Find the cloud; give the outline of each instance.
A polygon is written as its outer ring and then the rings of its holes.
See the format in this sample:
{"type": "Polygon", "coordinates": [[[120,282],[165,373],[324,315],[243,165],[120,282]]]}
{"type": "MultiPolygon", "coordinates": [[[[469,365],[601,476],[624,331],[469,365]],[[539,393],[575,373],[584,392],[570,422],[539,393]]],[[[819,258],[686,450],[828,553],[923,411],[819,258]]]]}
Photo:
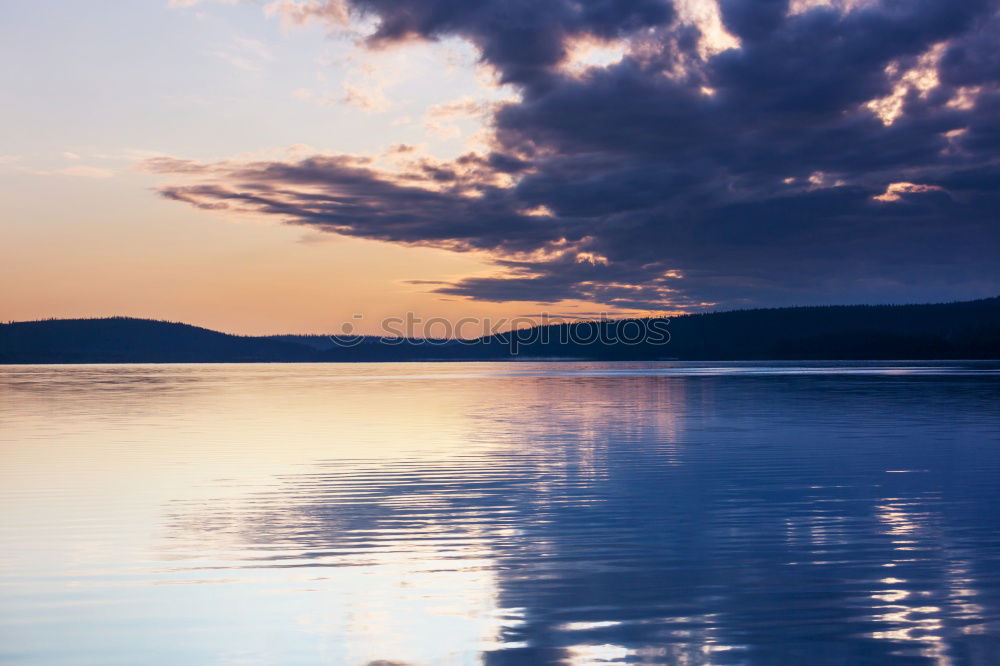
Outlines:
{"type": "MultiPolygon", "coordinates": [[[[168,0],[167,5],[170,8],[185,8],[194,7],[202,4],[205,0],[168,0]]],[[[241,0],[214,0],[222,4],[232,5],[241,2],[241,0]]]]}
{"type": "Polygon", "coordinates": [[[106,168],[90,166],[76,166],[67,168],[45,169],[23,168],[21,170],[32,175],[45,176],[65,176],[83,178],[101,179],[110,178],[116,175],[114,171],[106,168]]]}
{"type": "Polygon", "coordinates": [[[485,119],[498,104],[477,99],[471,96],[464,97],[434,105],[428,108],[423,117],[423,124],[426,130],[432,134],[445,139],[458,137],[463,133],[457,122],[466,119],[485,119]]]}
{"type": "Polygon", "coordinates": [[[498,186],[495,169],[489,161],[469,154],[450,164],[416,157],[406,171],[376,170],[370,158],[347,156],[315,156],[295,162],[207,163],[162,157],[145,161],[144,166],[148,171],[196,179],[196,184],[161,187],[162,196],[203,208],[247,214],[283,216],[288,222],[343,234],[412,245],[430,245],[459,250],[495,250],[514,253],[529,252],[559,239],[559,228],[546,219],[520,214],[515,209],[517,203],[506,188],[498,186]]]}
{"type": "Polygon", "coordinates": [[[255,39],[239,36],[234,36],[232,40],[236,48],[250,54],[260,60],[265,60],[269,61],[275,59],[269,48],[263,43],[255,39]]]}
{"type": "Polygon", "coordinates": [[[340,105],[347,105],[368,113],[382,113],[392,108],[392,102],[386,94],[384,89],[378,85],[357,85],[345,82],[342,85],[343,93],[319,92],[306,88],[295,89],[292,93],[293,98],[321,106],[330,107],[340,105]]]}
{"type": "Polygon", "coordinates": [[[363,87],[346,83],[343,85],[344,91],[344,95],[339,99],[344,103],[367,112],[378,113],[388,110],[391,106],[391,102],[380,87],[376,86],[363,87]]]}
{"type": "Polygon", "coordinates": [[[230,41],[228,48],[211,51],[209,53],[225,61],[234,67],[245,71],[254,72],[262,71],[267,63],[273,60],[273,55],[266,45],[259,41],[254,39],[243,37],[236,35],[230,41]]]}
{"type": "Polygon", "coordinates": [[[211,54],[223,60],[234,67],[246,71],[253,72],[257,72],[261,70],[260,65],[245,57],[224,51],[212,51],[211,54]]]}
{"type": "Polygon", "coordinates": [[[944,191],[942,187],[933,185],[926,185],[903,182],[889,184],[884,193],[873,197],[874,200],[886,202],[894,202],[903,200],[903,194],[912,193],[919,193],[939,191],[944,191]]]}
{"type": "Polygon", "coordinates": [[[267,4],[264,9],[265,16],[279,17],[284,26],[300,26],[313,21],[325,22],[335,26],[343,26],[347,24],[349,19],[349,12],[346,3],[341,1],[330,1],[308,0],[304,2],[293,0],[276,0],[267,4]]]}
{"type": "Polygon", "coordinates": [[[954,298],[1000,292],[1000,137],[1000,62],[994,40],[1000,29],[1000,1],[846,2],[721,0],[712,12],[655,0],[518,2],[513,0],[352,0],[347,6],[375,26],[365,41],[372,48],[415,40],[461,37],[477,45],[481,60],[521,94],[489,109],[489,149],[444,162],[416,158],[398,170],[382,170],[353,156],[321,156],[295,161],[201,164],[182,162],[158,170],[188,181],[162,187],[163,196],[204,208],[267,216],[325,231],[401,243],[490,253],[497,267],[496,276],[470,278],[434,287],[440,293],[491,301],[576,299],[620,307],[697,308],[714,302],[727,305],[954,298]],[[614,54],[583,68],[573,64],[580,44],[614,44],[614,54]]]}

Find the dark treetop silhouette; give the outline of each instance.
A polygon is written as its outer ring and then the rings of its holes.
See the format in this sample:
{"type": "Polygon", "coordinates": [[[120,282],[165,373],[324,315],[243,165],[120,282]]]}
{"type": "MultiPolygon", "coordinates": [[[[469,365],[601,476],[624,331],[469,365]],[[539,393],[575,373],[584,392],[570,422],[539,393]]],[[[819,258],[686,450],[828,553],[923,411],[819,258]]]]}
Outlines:
{"type": "Polygon", "coordinates": [[[946,304],[812,307],[748,310],[687,315],[671,319],[668,326],[658,319],[568,323],[463,341],[384,340],[378,337],[357,338],[346,347],[325,336],[235,336],[185,324],[120,317],[113,318],[19,322],[0,325],[0,363],[220,362],[395,361],[424,360],[501,360],[519,358],[617,360],[920,359],[1000,359],[1000,297],[987,299],[946,304]],[[623,330],[627,322],[658,323],[671,334],[667,344],[621,341],[635,336],[623,330]]]}

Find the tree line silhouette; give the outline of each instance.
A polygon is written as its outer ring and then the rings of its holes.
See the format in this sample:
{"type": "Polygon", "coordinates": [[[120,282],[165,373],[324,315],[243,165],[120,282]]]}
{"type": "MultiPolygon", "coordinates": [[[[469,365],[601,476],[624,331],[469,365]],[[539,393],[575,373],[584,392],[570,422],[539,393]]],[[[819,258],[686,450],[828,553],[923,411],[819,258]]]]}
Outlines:
{"type": "Polygon", "coordinates": [[[739,310],[685,315],[668,319],[654,318],[564,323],[459,341],[359,337],[347,345],[336,337],[291,335],[263,336],[231,335],[181,323],[122,317],[91,319],[56,319],[0,324],[0,363],[235,362],[311,362],[552,359],[615,360],[785,360],[1000,359],[1000,297],[940,304],[827,306],[739,310]],[[654,336],[635,336],[638,329],[669,331],[669,342],[654,336]]]}

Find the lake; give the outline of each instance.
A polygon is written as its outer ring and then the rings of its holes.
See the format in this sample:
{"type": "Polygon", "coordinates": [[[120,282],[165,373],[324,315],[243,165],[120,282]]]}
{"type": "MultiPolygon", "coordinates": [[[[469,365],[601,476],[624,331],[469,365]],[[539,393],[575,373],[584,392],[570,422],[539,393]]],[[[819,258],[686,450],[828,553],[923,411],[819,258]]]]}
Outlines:
{"type": "Polygon", "coordinates": [[[542,363],[0,366],[0,662],[14,664],[292,665],[557,664],[1000,664],[1000,363],[542,363]]]}

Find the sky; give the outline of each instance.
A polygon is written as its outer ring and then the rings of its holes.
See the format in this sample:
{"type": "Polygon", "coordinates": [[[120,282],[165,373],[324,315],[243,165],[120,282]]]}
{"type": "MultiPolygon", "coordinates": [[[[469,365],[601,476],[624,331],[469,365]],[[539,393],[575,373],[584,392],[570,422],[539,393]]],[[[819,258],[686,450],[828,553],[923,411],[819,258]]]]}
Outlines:
{"type": "Polygon", "coordinates": [[[372,333],[386,316],[500,319],[541,312],[578,317],[807,304],[924,302],[985,297],[1000,294],[1000,1],[996,0],[223,0],[35,0],[6,3],[0,37],[0,319],[124,315],[179,320],[235,333],[330,332],[351,321],[372,333]]]}

